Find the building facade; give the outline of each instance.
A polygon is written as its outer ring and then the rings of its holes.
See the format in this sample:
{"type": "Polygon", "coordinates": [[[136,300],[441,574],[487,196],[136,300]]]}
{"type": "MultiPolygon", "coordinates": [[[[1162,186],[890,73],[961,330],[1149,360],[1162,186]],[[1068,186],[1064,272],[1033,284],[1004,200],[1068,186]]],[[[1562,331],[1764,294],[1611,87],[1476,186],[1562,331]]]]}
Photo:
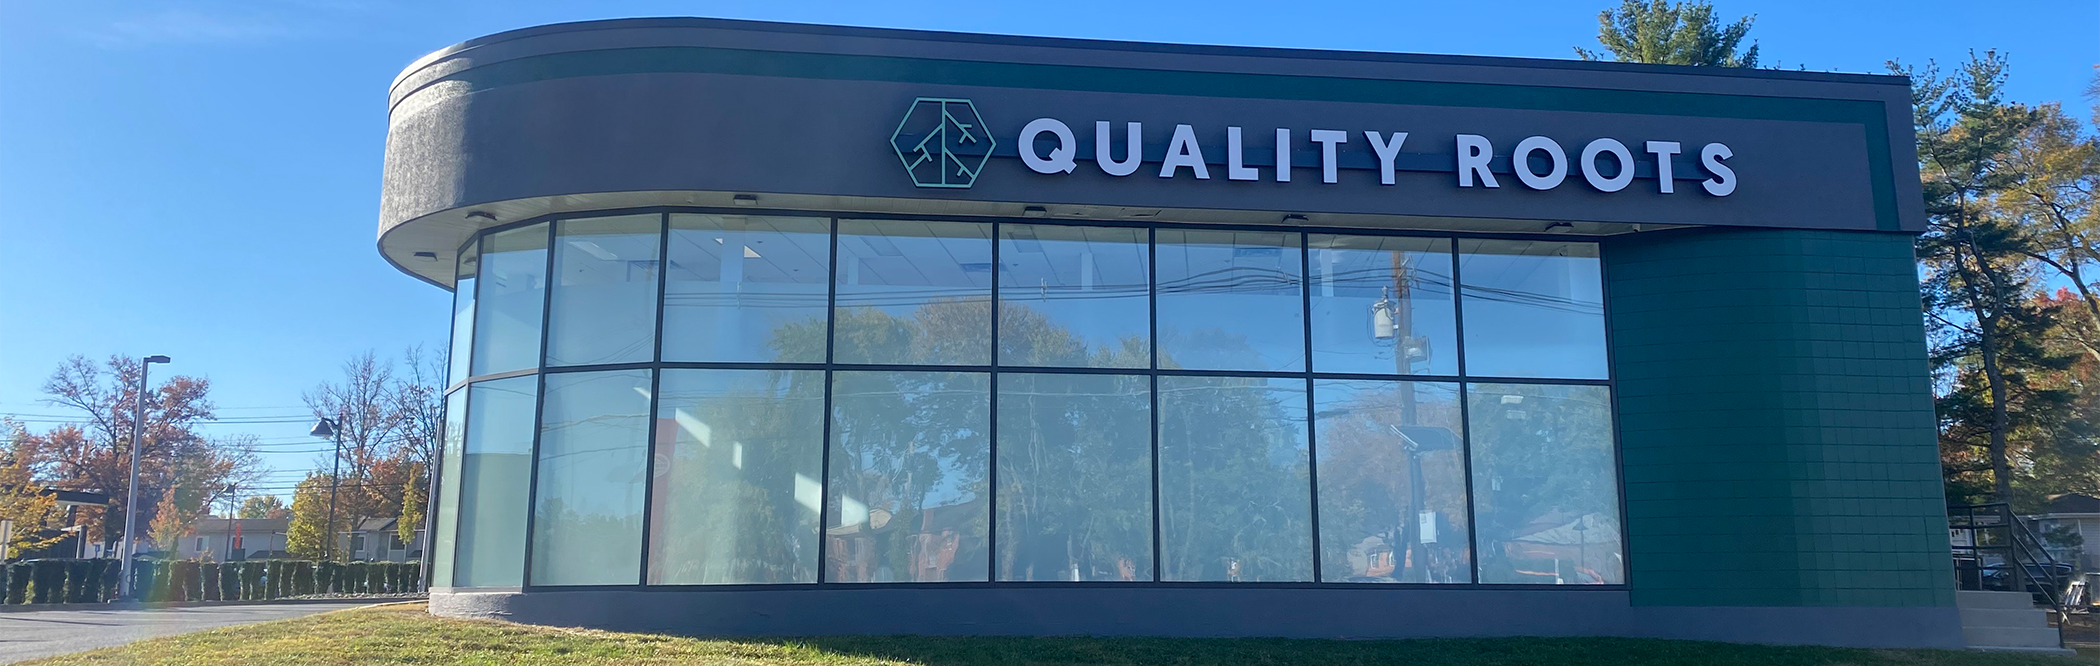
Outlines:
{"type": "Polygon", "coordinates": [[[556,624],[726,634],[916,633],[1313,636],[1610,635],[1885,646],[1959,645],[1912,243],[1923,222],[1902,77],[1060,40],[691,19],[640,19],[535,27],[466,42],[413,63],[393,85],[378,249],[400,270],[454,292],[451,381],[432,550],[434,612],[556,624]]]}

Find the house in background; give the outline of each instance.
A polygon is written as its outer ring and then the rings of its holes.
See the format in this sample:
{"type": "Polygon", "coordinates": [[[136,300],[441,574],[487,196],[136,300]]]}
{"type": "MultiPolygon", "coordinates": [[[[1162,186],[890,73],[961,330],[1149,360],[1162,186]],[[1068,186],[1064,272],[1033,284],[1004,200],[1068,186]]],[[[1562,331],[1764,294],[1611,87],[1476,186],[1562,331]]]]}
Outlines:
{"type": "Polygon", "coordinates": [[[2036,527],[2036,536],[2044,541],[2045,547],[2057,561],[2073,565],[2083,572],[2100,571],[2100,555],[2094,554],[2097,549],[2085,547],[2085,544],[2100,544],[2100,497],[2081,493],[2067,493],[2050,497],[2044,505],[2043,513],[2027,517],[2036,527]],[[2059,532],[2079,535],[2079,544],[2060,544],[2050,536],[2059,532]]]}
{"type": "Polygon", "coordinates": [[[352,560],[400,562],[417,561],[421,559],[423,546],[423,529],[417,529],[409,542],[402,542],[397,531],[398,518],[374,518],[364,520],[357,528],[344,533],[342,545],[352,560]]]}
{"type": "Polygon", "coordinates": [[[199,520],[189,535],[180,538],[173,548],[158,544],[161,550],[171,552],[179,559],[193,559],[206,558],[218,561],[236,561],[287,557],[287,536],[290,518],[231,519],[207,517],[199,520]]]}
{"type": "MultiPolygon", "coordinates": [[[[289,519],[229,519],[208,517],[199,521],[190,535],[182,537],[174,548],[158,548],[172,553],[179,559],[206,559],[226,561],[291,557],[288,550],[289,519]],[[237,541],[238,548],[228,548],[229,540],[237,541]]],[[[343,531],[339,536],[339,545],[352,561],[376,561],[405,562],[419,560],[422,554],[423,531],[418,529],[411,541],[404,543],[396,531],[397,519],[366,519],[354,529],[343,531]]]]}

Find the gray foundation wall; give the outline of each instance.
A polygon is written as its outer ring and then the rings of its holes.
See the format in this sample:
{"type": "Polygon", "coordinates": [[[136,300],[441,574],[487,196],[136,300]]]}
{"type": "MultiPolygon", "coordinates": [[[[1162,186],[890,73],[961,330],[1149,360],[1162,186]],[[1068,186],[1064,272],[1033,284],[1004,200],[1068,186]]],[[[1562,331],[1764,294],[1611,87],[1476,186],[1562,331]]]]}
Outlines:
{"type": "Polygon", "coordinates": [[[1958,614],[1954,607],[1633,607],[1625,590],[1359,589],[1271,588],[973,588],[935,588],[766,590],[597,590],[513,592],[435,591],[430,599],[432,612],[442,616],[498,619],[535,624],[707,636],[886,635],[1058,635],[1376,639],[1512,636],[1609,636],[1860,647],[1962,648],[1958,614]]]}

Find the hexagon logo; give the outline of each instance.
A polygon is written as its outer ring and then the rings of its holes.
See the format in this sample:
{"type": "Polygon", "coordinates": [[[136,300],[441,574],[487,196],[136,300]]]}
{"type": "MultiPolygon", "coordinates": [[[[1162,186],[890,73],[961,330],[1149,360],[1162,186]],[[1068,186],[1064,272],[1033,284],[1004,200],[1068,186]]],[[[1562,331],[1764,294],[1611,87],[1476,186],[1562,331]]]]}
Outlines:
{"type": "Polygon", "coordinates": [[[915,99],[889,141],[915,185],[922,188],[970,188],[991,156],[996,143],[969,99],[920,97],[915,99]]]}

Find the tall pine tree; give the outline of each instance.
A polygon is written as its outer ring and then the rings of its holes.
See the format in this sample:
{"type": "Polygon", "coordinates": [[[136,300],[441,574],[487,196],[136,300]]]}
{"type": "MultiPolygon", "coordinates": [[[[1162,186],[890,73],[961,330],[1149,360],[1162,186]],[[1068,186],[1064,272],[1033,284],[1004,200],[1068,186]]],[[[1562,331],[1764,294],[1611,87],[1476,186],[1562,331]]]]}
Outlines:
{"type": "Polygon", "coordinates": [[[1748,68],[1758,66],[1758,46],[1753,41],[1747,49],[1741,47],[1756,16],[1741,17],[1723,26],[1708,0],[1689,0],[1684,2],[1624,0],[1620,7],[1599,13],[1599,40],[1606,53],[1601,54],[1577,47],[1576,52],[1582,60],[1602,60],[1604,54],[1619,62],[1748,68]]]}

